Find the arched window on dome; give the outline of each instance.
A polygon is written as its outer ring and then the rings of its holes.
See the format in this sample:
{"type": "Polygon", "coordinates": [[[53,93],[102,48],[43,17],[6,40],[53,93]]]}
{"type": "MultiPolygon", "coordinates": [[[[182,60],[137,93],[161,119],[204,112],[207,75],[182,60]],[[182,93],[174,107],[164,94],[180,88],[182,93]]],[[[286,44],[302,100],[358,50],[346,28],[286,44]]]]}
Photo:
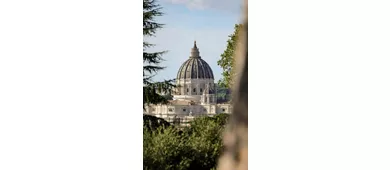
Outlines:
{"type": "Polygon", "coordinates": [[[193,92],[196,92],[196,88],[195,89],[194,87],[193,92]]]}
{"type": "Polygon", "coordinates": [[[200,87],[200,93],[204,92],[203,91],[202,87],[201,89],[200,87]]]}
{"type": "Polygon", "coordinates": [[[187,87],[187,92],[189,92],[189,89],[187,87]]]}

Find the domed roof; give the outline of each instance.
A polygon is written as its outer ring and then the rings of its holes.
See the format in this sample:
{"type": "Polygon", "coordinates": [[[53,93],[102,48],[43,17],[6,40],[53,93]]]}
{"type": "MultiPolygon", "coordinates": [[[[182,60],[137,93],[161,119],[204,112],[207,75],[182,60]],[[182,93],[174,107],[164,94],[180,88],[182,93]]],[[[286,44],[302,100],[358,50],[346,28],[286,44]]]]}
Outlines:
{"type": "Polygon", "coordinates": [[[183,63],[179,70],[177,74],[177,79],[214,79],[213,73],[212,70],[206,61],[203,60],[199,55],[199,51],[196,45],[196,41],[195,40],[194,45],[194,46],[191,51],[191,55],[189,59],[183,63]]]}

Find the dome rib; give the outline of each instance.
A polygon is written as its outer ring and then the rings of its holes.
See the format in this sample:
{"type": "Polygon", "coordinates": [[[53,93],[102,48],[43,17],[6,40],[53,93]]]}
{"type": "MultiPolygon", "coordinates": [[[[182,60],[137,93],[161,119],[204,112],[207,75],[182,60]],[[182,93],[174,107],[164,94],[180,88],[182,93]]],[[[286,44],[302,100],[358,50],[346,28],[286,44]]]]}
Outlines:
{"type": "Polygon", "coordinates": [[[191,58],[187,60],[186,60],[179,69],[177,75],[177,79],[214,79],[213,73],[212,70],[208,64],[203,59],[199,58],[191,58]]]}

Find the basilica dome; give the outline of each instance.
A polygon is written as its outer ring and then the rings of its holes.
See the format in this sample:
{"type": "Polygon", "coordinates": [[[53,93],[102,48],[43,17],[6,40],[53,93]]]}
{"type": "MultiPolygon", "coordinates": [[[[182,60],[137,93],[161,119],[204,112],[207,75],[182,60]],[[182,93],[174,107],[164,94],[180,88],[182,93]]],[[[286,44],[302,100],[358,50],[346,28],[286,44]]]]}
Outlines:
{"type": "Polygon", "coordinates": [[[199,50],[196,45],[196,41],[195,40],[194,45],[194,46],[191,50],[191,54],[190,58],[183,63],[179,69],[178,73],[177,74],[177,79],[214,79],[214,78],[212,70],[206,61],[203,60],[199,55],[199,50]]]}

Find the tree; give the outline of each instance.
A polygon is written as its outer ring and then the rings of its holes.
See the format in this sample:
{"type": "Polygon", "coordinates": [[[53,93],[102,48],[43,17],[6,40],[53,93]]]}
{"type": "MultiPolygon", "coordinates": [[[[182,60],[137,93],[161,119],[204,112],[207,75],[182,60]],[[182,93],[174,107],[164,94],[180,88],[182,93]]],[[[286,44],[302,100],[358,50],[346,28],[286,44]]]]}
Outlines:
{"type": "MultiPolygon", "coordinates": [[[[154,46],[154,44],[149,43],[144,40],[143,45],[143,60],[144,64],[143,69],[143,85],[144,83],[143,92],[143,104],[150,104],[166,103],[168,99],[160,94],[163,93],[170,93],[175,86],[174,83],[173,85],[174,80],[165,80],[161,82],[155,82],[151,79],[159,72],[166,67],[158,66],[163,61],[162,55],[168,51],[154,52],[148,52],[147,49],[154,46]]],[[[156,0],[143,0],[143,33],[144,37],[154,37],[157,30],[162,28],[163,24],[158,23],[155,21],[155,17],[161,16],[164,14],[161,12],[162,8],[159,4],[158,5],[156,0]]]]}
{"type": "Polygon", "coordinates": [[[238,42],[238,37],[239,31],[242,27],[242,24],[235,24],[235,29],[233,34],[229,35],[229,38],[227,42],[227,46],[225,50],[221,55],[221,57],[219,61],[218,59],[218,64],[223,70],[222,74],[223,78],[218,81],[219,86],[226,88],[231,88],[232,86],[234,74],[234,56],[237,40],[238,42]]]}

